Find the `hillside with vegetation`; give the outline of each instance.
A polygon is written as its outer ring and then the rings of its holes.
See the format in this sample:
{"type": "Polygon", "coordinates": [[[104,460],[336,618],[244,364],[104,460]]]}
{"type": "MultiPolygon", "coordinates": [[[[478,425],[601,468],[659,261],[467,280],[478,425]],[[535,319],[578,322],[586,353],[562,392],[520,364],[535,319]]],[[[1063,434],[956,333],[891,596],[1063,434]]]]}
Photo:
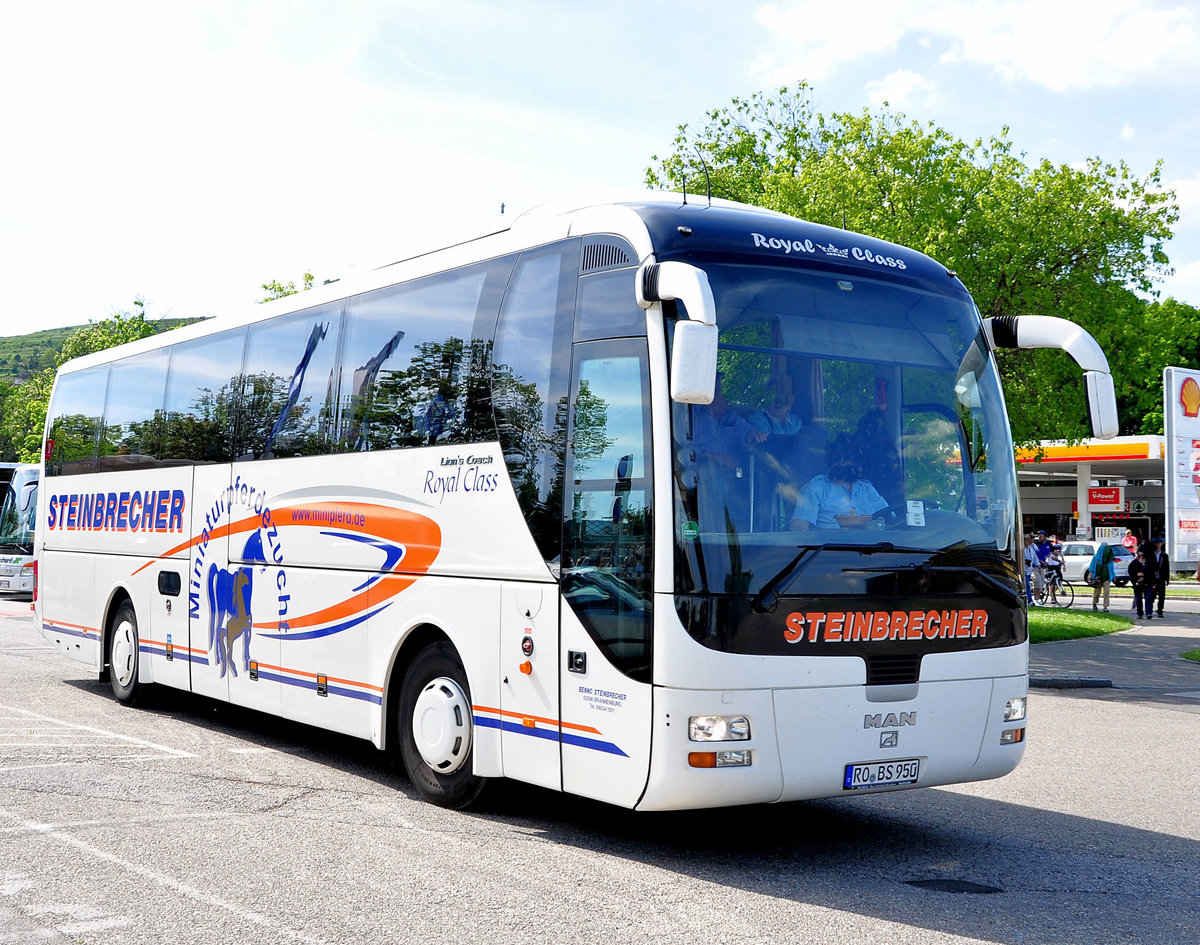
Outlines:
{"type": "Polygon", "coordinates": [[[135,302],[134,312],[116,313],[105,320],[67,328],[45,330],[24,335],[0,338],[0,461],[35,462],[39,459],[47,405],[57,367],[66,361],[89,353],[180,327],[200,318],[146,320],[140,302],[135,302]]]}
{"type": "MultiPolygon", "coordinates": [[[[0,337],[0,381],[12,384],[22,384],[43,370],[57,366],[59,356],[68,337],[86,326],[78,325],[44,330],[22,335],[0,337]]],[[[161,332],[179,327],[201,319],[195,318],[164,318],[149,323],[161,332]]]]}

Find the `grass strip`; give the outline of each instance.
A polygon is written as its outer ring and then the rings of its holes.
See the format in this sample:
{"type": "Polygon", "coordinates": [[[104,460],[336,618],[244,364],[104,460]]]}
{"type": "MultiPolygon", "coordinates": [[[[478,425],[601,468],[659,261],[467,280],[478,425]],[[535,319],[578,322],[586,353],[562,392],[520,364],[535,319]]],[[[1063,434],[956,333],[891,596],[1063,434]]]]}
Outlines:
{"type": "Polygon", "coordinates": [[[1029,631],[1031,644],[1104,635],[1128,629],[1133,626],[1133,621],[1121,614],[1046,608],[1036,608],[1029,611],[1029,631]]]}

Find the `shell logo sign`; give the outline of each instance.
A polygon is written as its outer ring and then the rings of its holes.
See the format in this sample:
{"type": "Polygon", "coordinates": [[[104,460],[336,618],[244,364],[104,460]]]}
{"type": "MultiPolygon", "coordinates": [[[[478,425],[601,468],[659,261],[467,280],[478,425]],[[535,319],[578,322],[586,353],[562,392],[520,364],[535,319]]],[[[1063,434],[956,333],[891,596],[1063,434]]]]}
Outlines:
{"type": "Polygon", "coordinates": [[[1188,376],[1181,386],[1179,399],[1185,416],[1194,419],[1200,412],[1200,385],[1194,377],[1188,376]]]}

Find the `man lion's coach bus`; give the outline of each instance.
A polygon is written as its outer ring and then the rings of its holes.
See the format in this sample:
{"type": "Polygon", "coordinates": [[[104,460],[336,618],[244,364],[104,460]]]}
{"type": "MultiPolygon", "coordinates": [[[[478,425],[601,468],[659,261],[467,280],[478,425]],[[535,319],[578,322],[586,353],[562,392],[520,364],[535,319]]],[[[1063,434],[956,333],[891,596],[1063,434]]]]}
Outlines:
{"type": "Polygon", "coordinates": [[[167,685],[372,741],[397,753],[420,794],[444,806],[467,806],[489,778],[506,777],[648,811],[781,801],[989,779],[1012,771],[1023,755],[1028,650],[1014,456],[993,348],[1064,347],[1084,369],[1096,435],[1115,434],[1114,388],[1103,353],[1075,324],[1043,316],[984,321],[952,271],[912,250],[733,203],[680,204],[677,196],[648,194],[627,203],[530,212],[505,230],[344,281],[72,361],[60,368],[49,408],[39,518],[37,610],[45,639],[109,677],[117,700],[132,704],[148,684],[167,685]]]}

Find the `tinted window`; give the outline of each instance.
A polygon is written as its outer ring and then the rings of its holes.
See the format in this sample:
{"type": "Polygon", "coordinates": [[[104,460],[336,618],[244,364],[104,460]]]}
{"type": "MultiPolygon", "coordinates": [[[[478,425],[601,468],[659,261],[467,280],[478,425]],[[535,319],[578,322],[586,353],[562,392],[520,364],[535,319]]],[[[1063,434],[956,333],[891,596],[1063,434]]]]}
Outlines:
{"type": "Polygon", "coordinates": [[[340,401],[335,450],[369,450],[470,442],[495,438],[489,398],[490,342],[475,338],[474,327],[477,317],[487,323],[489,334],[510,264],[502,259],[364,294],[348,301],[340,375],[340,401]]]}
{"type": "Polygon", "coordinates": [[[569,372],[571,317],[574,304],[579,242],[573,240],[567,243],[523,253],[506,292],[497,327],[492,375],[492,392],[497,431],[517,497],[539,549],[548,561],[558,556],[561,536],[562,475],[567,416],[564,406],[569,372]]]}
{"type": "Polygon", "coordinates": [[[51,417],[48,424],[50,453],[46,467],[48,476],[96,472],[97,441],[108,378],[108,367],[101,367],[59,376],[54,391],[51,417]]]}
{"type": "Polygon", "coordinates": [[[143,468],[156,465],[160,454],[162,433],[164,390],[169,359],[168,352],[163,350],[115,362],[111,367],[104,417],[104,428],[100,443],[100,468],[106,470],[143,468]]]}
{"type": "Polygon", "coordinates": [[[638,306],[635,296],[635,268],[605,272],[583,277],[579,280],[579,300],[576,313],[575,340],[587,340],[646,335],[646,313],[638,306]]]}
{"type": "Polygon", "coordinates": [[[233,432],[238,412],[238,400],[245,331],[234,332],[182,343],[172,349],[165,404],[166,421],[162,453],[165,458],[198,462],[225,462],[234,459],[233,432]]]}
{"type": "Polygon", "coordinates": [[[263,458],[316,455],[325,451],[336,392],[336,357],[342,302],[269,320],[250,329],[242,389],[245,406],[237,454],[263,458]]]}
{"type": "Polygon", "coordinates": [[[562,593],[577,616],[616,667],[632,677],[647,682],[651,675],[651,528],[650,425],[645,344],[627,341],[578,345],[571,417],[569,460],[571,488],[565,511],[567,533],[563,552],[562,593]]]}

